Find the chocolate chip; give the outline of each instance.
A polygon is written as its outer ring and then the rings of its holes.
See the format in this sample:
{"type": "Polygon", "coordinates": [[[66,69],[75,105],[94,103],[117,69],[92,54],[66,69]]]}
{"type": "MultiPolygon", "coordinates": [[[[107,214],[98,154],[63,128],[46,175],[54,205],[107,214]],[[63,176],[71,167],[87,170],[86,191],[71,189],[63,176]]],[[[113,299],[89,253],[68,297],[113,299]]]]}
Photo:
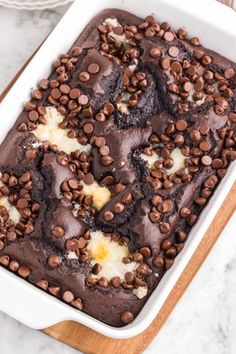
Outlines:
{"type": "Polygon", "coordinates": [[[69,180],[68,181],[68,186],[73,190],[74,190],[78,189],[80,185],[78,180],[74,178],[73,178],[69,180]]]}
{"type": "Polygon", "coordinates": [[[9,265],[10,260],[9,256],[5,255],[1,256],[0,257],[0,264],[1,264],[6,267],[9,265]]]}
{"type": "Polygon", "coordinates": [[[147,264],[145,263],[141,263],[136,270],[136,271],[139,275],[144,276],[148,275],[150,272],[150,270],[147,264]]]}
{"type": "Polygon", "coordinates": [[[167,270],[171,268],[173,266],[174,262],[174,260],[173,259],[165,258],[165,267],[167,270]]]}
{"type": "Polygon", "coordinates": [[[117,288],[120,287],[121,283],[121,280],[119,276],[115,276],[117,277],[113,277],[111,280],[111,285],[112,283],[113,287],[117,288]]]}
{"type": "Polygon", "coordinates": [[[26,199],[22,198],[21,198],[19,199],[18,200],[16,206],[18,209],[23,209],[28,207],[28,201],[26,199]]]}
{"type": "Polygon", "coordinates": [[[151,27],[149,28],[145,31],[145,37],[150,38],[154,37],[155,35],[155,30],[151,27]]]}
{"type": "Polygon", "coordinates": [[[117,27],[113,27],[113,29],[112,29],[114,33],[120,36],[121,35],[122,35],[124,30],[122,26],[115,26],[117,27]]]}
{"type": "Polygon", "coordinates": [[[186,92],[188,92],[192,91],[193,87],[193,84],[189,81],[188,81],[184,83],[183,88],[186,92]]]}
{"type": "Polygon", "coordinates": [[[155,223],[159,220],[161,215],[159,215],[161,214],[155,211],[153,213],[152,211],[149,215],[150,220],[154,223],[155,223]]]}
{"type": "Polygon", "coordinates": [[[170,60],[166,58],[165,58],[161,60],[161,65],[162,69],[167,70],[170,68],[170,60]]]}
{"type": "Polygon", "coordinates": [[[149,247],[142,247],[139,251],[143,257],[147,257],[146,258],[151,256],[151,251],[149,247]]]}
{"type": "Polygon", "coordinates": [[[206,55],[204,55],[201,59],[201,61],[203,65],[207,65],[211,64],[212,60],[212,58],[210,56],[206,55]]]}
{"type": "Polygon", "coordinates": [[[217,158],[212,160],[212,164],[211,165],[213,169],[219,169],[223,167],[223,161],[221,159],[217,158]]]}
{"type": "Polygon", "coordinates": [[[99,72],[100,68],[98,64],[96,63],[91,63],[88,67],[88,72],[91,74],[97,74],[99,72]]]}
{"type": "Polygon", "coordinates": [[[179,55],[179,50],[176,46],[172,46],[168,49],[168,53],[170,56],[175,58],[176,57],[179,55]]]}
{"type": "Polygon", "coordinates": [[[197,215],[193,214],[191,214],[187,219],[187,221],[190,227],[191,226],[195,223],[195,222],[197,219],[197,215]]]}
{"type": "Polygon", "coordinates": [[[234,69],[232,68],[227,68],[226,70],[225,68],[224,75],[226,79],[232,79],[234,77],[235,73],[234,69]]]}
{"type": "Polygon", "coordinates": [[[48,263],[49,267],[53,269],[59,267],[60,263],[61,265],[61,260],[59,256],[55,255],[51,255],[53,256],[49,256],[48,259],[48,263]]]}
{"type": "Polygon", "coordinates": [[[179,213],[182,218],[186,218],[191,214],[190,210],[186,207],[182,207],[179,212],[179,213]]]}
{"type": "Polygon", "coordinates": [[[165,252],[165,256],[167,256],[169,258],[174,258],[176,256],[177,252],[175,247],[171,247],[165,252]]]}
{"type": "Polygon", "coordinates": [[[48,288],[49,293],[55,296],[58,296],[60,292],[60,287],[56,286],[52,286],[48,288]]]}
{"type": "Polygon", "coordinates": [[[48,89],[49,85],[49,80],[47,79],[41,79],[39,82],[39,87],[44,90],[48,89]]]}
{"type": "Polygon", "coordinates": [[[103,288],[107,288],[109,286],[109,282],[108,281],[105,277],[101,277],[98,281],[98,285],[103,288]]]}
{"type": "Polygon", "coordinates": [[[93,177],[92,173],[88,173],[87,175],[86,173],[84,180],[85,184],[90,185],[94,182],[94,175],[93,177]]]}
{"type": "Polygon", "coordinates": [[[236,123],[236,112],[230,112],[228,116],[229,120],[233,123],[236,123]]]}
{"type": "Polygon", "coordinates": [[[29,268],[25,266],[20,266],[18,269],[18,273],[21,277],[26,278],[30,275],[31,272],[29,268]]]}
{"type": "Polygon", "coordinates": [[[70,303],[74,300],[74,296],[72,292],[70,291],[65,291],[63,294],[63,300],[68,303],[70,303]]]}
{"type": "Polygon", "coordinates": [[[131,272],[126,272],[125,275],[125,281],[128,283],[132,283],[134,280],[134,274],[131,272]]]}
{"type": "MultiPolygon", "coordinates": [[[[76,100],[80,95],[81,92],[80,91],[78,88],[74,88],[70,90],[69,95],[72,100],[76,100]]],[[[82,79],[81,81],[83,81],[82,79]]]]}
{"type": "Polygon", "coordinates": [[[48,287],[48,282],[45,280],[41,280],[37,282],[36,285],[42,289],[46,291],[47,291],[48,287]]]}
{"type": "Polygon", "coordinates": [[[143,262],[143,258],[144,258],[142,254],[141,253],[136,251],[133,255],[132,258],[133,256],[133,261],[138,263],[143,262]]]}
{"type": "Polygon", "coordinates": [[[34,226],[30,224],[26,224],[28,225],[25,225],[25,231],[24,231],[26,235],[30,235],[34,230],[34,226]]]}
{"type": "Polygon", "coordinates": [[[108,210],[107,209],[104,213],[104,220],[108,222],[109,221],[111,221],[114,217],[114,216],[113,212],[112,212],[108,210]]]}
{"type": "Polygon", "coordinates": [[[171,70],[175,73],[180,73],[182,71],[182,67],[180,63],[176,61],[173,61],[171,64],[171,70]]]}
{"type": "Polygon", "coordinates": [[[163,201],[161,197],[157,195],[154,195],[152,199],[152,204],[155,206],[157,206],[163,202],[161,201],[163,201]]]}
{"type": "Polygon", "coordinates": [[[180,28],[177,32],[178,37],[181,39],[186,39],[187,37],[187,32],[184,28],[180,28]]]}
{"type": "Polygon", "coordinates": [[[100,112],[101,113],[98,113],[95,117],[96,120],[100,122],[104,122],[106,119],[106,117],[104,113],[100,112]]]}
{"type": "Polygon", "coordinates": [[[80,237],[78,241],[77,242],[79,250],[80,249],[84,249],[85,248],[87,244],[87,240],[83,237],[80,237]]]}
{"type": "Polygon", "coordinates": [[[14,272],[15,272],[19,269],[20,265],[18,261],[14,260],[12,260],[11,262],[10,260],[9,269],[14,272]]]}
{"type": "Polygon", "coordinates": [[[96,275],[100,272],[102,268],[100,264],[98,263],[97,263],[93,266],[92,271],[92,273],[96,275]]]}
{"type": "Polygon", "coordinates": [[[78,249],[78,243],[77,239],[68,239],[70,240],[66,240],[66,245],[65,243],[66,249],[66,250],[71,251],[77,251],[78,249]]]}
{"type": "Polygon", "coordinates": [[[168,239],[164,239],[161,244],[161,249],[164,251],[169,250],[167,249],[171,248],[172,244],[171,243],[168,239]]]}
{"type": "Polygon", "coordinates": [[[200,44],[199,38],[198,37],[194,37],[190,39],[190,43],[196,46],[199,46],[200,44]]]}
{"type": "Polygon", "coordinates": [[[30,120],[30,121],[34,122],[38,120],[39,116],[38,112],[35,110],[33,110],[29,112],[28,116],[30,120]]]}
{"type": "Polygon", "coordinates": [[[71,305],[75,307],[76,309],[81,310],[83,309],[83,304],[81,299],[79,298],[77,299],[72,301],[71,304],[71,305]]]}
{"type": "Polygon", "coordinates": [[[182,134],[176,134],[176,135],[174,139],[174,143],[177,145],[183,145],[184,143],[184,138],[182,134]]]}
{"type": "Polygon", "coordinates": [[[164,257],[160,256],[157,256],[153,258],[152,263],[155,267],[160,268],[164,266],[164,257]]]}
{"type": "Polygon", "coordinates": [[[108,103],[105,104],[103,108],[103,110],[106,115],[109,115],[114,112],[114,108],[115,109],[113,104],[108,102],[108,103]]]}
{"type": "Polygon", "coordinates": [[[201,159],[202,164],[205,166],[210,166],[212,162],[212,158],[209,156],[203,156],[201,159]]]}
{"type": "Polygon", "coordinates": [[[88,72],[81,72],[79,75],[79,77],[80,81],[85,82],[87,82],[90,78],[90,76],[88,72]]]}
{"type": "Polygon", "coordinates": [[[78,103],[82,105],[86,105],[89,101],[89,100],[88,96],[87,96],[83,94],[79,96],[78,99],[78,103]]]}
{"type": "Polygon", "coordinates": [[[26,102],[24,106],[26,111],[29,111],[37,109],[36,108],[36,104],[30,101],[29,101],[27,102],[26,102]]]}
{"type": "Polygon", "coordinates": [[[123,212],[124,208],[124,205],[122,203],[116,202],[118,203],[115,203],[114,207],[113,211],[114,209],[114,213],[118,214],[123,212]]]}
{"type": "Polygon", "coordinates": [[[65,155],[59,155],[57,158],[57,162],[62,166],[67,166],[68,164],[68,157],[65,155]]]}
{"type": "Polygon", "coordinates": [[[197,59],[201,59],[204,55],[204,51],[200,49],[194,49],[193,54],[197,59]]]}
{"type": "Polygon", "coordinates": [[[58,100],[61,96],[61,92],[58,88],[54,88],[53,90],[52,88],[51,95],[55,100],[58,100]]]}
{"type": "Polygon", "coordinates": [[[203,151],[205,152],[210,150],[211,146],[211,144],[207,141],[203,141],[199,144],[199,148],[203,151]]]}
{"type": "Polygon", "coordinates": [[[206,203],[207,199],[203,197],[196,197],[198,198],[194,198],[196,199],[194,200],[197,205],[202,206],[206,203]]]}
{"type": "Polygon", "coordinates": [[[160,231],[164,234],[169,233],[171,231],[171,227],[169,223],[167,222],[163,222],[159,225],[160,231]]]}
{"type": "Polygon", "coordinates": [[[170,200],[166,200],[164,201],[160,204],[158,206],[158,211],[162,213],[166,213],[171,211],[173,207],[173,202],[170,200]]]}
{"type": "Polygon", "coordinates": [[[130,204],[132,201],[132,196],[130,192],[126,192],[122,197],[121,202],[122,200],[122,203],[126,204],[130,204]]]}
{"type": "Polygon", "coordinates": [[[13,187],[17,185],[18,183],[18,179],[14,176],[10,176],[8,184],[9,184],[9,187],[13,187]]]}
{"type": "Polygon", "coordinates": [[[169,31],[165,32],[165,33],[163,37],[166,41],[170,42],[174,40],[175,37],[173,33],[169,31]]]}
{"type": "Polygon", "coordinates": [[[97,139],[96,137],[95,144],[97,147],[101,147],[105,145],[106,143],[106,139],[103,137],[98,137],[97,139]]]}
{"type": "Polygon", "coordinates": [[[105,157],[104,155],[101,159],[101,164],[104,166],[108,166],[112,164],[113,162],[113,158],[111,156],[107,155],[105,157]]]}
{"type": "Polygon", "coordinates": [[[197,130],[195,129],[191,131],[190,134],[190,139],[194,142],[200,141],[201,139],[201,133],[197,130]]]}
{"type": "Polygon", "coordinates": [[[78,57],[79,57],[82,52],[82,48],[77,46],[72,48],[72,52],[73,56],[78,57]]]}
{"type": "Polygon", "coordinates": [[[158,48],[152,48],[149,52],[149,54],[151,58],[155,58],[155,59],[160,57],[161,55],[161,50],[158,48]]]}
{"type": "Polygon", "coordinates": [[[186,130],[187,126],[187,122],[183,119],[181,119],[176,122],[176,126],[177,130],[182,131],[186,130]]]}
{"type": "Polygon", "coordinates": [[[108,31],[106,26],[101,24],[98,26],[98,31],[102,33],[103,34],[107,33],[108,31]]]}
{"type": "Polygon", "coordinates": [[[183,231],[177,231],[176,237],[177,237],[178,242],[184,242],[186,240],[187,236],[187,234],[183,231]]]}
{"type": "Polygon", "coordinates": [[[86,123],[83,127],[84,132],[87,134],[91,134],[93,132],[94,128],[93,124],[91,123],[86,123]]]}
{"type": "Polygon", "coordinates": [[[33,90],[31,94],[33,96],[31,97],[37,100],[41,100],[43,96],[42,97],[42,92],[40,90],[36,89],[34,90],[33,90]]]}
{"type": "Polygon", "coordinates": [[[114,177],[110,175],[109,175],[105,177],[104,177],[102,181],[100,183],[101,186],[107,186],[112,185],[114,181],[114,177]]]}
{"type": "Polygon", "coordinates": [[[201,78],[200,78],[194,83],[194,87],[195,91],[199,92],[203,90],[204,86],[204,80],[201,78]]]}
{"type": "Polygon", "coordinates": [[[100,155],[104,156],[108,155],[110,150],[108,146],[104,145],[105,146],[101,146],[99,149],[99,151],[100,155]]]}
{"type": "Polygon", "coordinates": [[[63,85],[60,85],[60,89],[61,93],[65,94],[65,95],[69,94],[70,90],[70,86],[65,84],[61,84],[63,85]]]}
{"type": "Polygon", "coordinates": [[[54,226],[52,229],[52,235],[58,238],[62,238],[64,236],[65,232],[63,228],[59,226],[54,226]]]}

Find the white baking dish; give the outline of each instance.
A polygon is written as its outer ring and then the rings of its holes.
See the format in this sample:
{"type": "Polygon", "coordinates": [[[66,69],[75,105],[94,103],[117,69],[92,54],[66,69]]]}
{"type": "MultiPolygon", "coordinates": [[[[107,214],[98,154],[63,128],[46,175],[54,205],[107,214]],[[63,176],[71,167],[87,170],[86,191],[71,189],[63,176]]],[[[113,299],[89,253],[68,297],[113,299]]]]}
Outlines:
{"type": "MultiPolygon", "coordinates": [[[[31,88],[36,86],[38,79],[49,75],[52,62],[58,53],[67,51],[88,22],[100,11],[106,8],[115,7],[129,11],[141,17],[153,13],[160,20],[167,20],[176,28],[183,25],[188,28],[190,35],[199,35],[204,45],[221,53],[230,59],[236,61],[236,12],[218,3],[214,0],[134,0],[88,0],[84,1],[79,0],[74,3],[55,29],[50,35],[0,105],[0,143],[15,121],[22,108],[22,103],[26,101],[31,88]]],[[[0,298],[0,310],[8,314],[27,325],[33,328],[41,329],[65,320],[73,320],[81,323],[107,336],[118,338],[125,338],[134,336],[145,330],[152,322],[190,259],[215,215],[233,184],[236,174],[236,163],[233,163],[226,176],[200,217],[199,223],[193,228],[184,249],[177,258],[174,267],[165,275],[160,284],[149,299],[137,318],[130,324],[122,328],[115,328],[107,325],[79,311],[72,308],[40,290],[6,270],[0,267],[0,281],[1,285],[0,298]]]]}

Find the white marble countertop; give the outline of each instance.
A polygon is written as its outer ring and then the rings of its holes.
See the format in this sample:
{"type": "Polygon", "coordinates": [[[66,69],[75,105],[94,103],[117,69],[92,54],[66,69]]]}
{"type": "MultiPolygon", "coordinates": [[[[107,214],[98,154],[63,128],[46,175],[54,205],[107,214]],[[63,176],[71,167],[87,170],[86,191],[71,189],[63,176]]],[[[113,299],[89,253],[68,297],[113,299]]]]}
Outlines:
{"type": "MultiPolygon", "coordinates": [[[[236,239],[235,235],[236,225],[236,213],[228,225],[206,261],[156,338],[144,354],[232,354],[236,354],[236,239]]],[[[55,25],[66,10],[66,6],[54,10],[29,12],[7,9],[0,7],[0,92],[3,89],[29,56],[55,25]]],[[[4,314],[0,313],[0,326],[1,330],[0,343],[0,354],[26,354],[30,353],[39,354],[52,354],[56,353],[65,354],[71,354],[79,352],[54,340],[39,332],[26,327],[4,314]]]]}

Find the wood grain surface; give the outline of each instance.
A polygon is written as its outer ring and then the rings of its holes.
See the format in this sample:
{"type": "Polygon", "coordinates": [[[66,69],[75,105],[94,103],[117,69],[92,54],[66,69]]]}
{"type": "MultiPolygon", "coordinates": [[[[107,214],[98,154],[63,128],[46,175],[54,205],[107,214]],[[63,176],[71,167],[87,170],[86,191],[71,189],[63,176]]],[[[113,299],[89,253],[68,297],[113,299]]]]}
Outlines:
{"type": "MultiPolygon", "coordinates": [[[[182,274],[178,280],[157,316],[153,322],[146,331],[139,335],[130,339],[120,340],[108,338],[78,323],[71,321],[66,321],[43,330],[44,333],[77,349],[86,354],[141,354],[146,348],[157,334],[181,297],[211,250],[236,208],[236,181],[221,207],[216,216],[213,220],[205,235],[182,274]]],[[[35,52],[18,73],[3,92],[0,97],[0,101],[4,98],[7,93],[36,52],[35,52]]]]}

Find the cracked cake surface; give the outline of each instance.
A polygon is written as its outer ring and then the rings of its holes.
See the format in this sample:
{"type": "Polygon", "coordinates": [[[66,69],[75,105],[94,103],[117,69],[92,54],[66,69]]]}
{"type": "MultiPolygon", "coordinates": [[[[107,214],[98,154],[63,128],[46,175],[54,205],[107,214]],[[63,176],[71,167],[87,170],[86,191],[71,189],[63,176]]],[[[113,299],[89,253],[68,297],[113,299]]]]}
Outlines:
{"type": "Polygon", "coordinates": [[[43,290],[74,307],[112,326],[119,327],[132,322],[164,275],[174,264],[175,259],[184,247],[189,232],[225,174],[229,165],[236,157],[236,64],[209,49],[204,48],[197,37],[189,38],[185,29],[174,31],[167,22],[160,22],[152,16],[142,19],[119,9],[105,9],[90,22],[67,53],[59,55],[52,64],[52,71],[49,78],[39,79],[38,88],[32,89],[30,98],[0,147],[0,264],[43,290]]]}

